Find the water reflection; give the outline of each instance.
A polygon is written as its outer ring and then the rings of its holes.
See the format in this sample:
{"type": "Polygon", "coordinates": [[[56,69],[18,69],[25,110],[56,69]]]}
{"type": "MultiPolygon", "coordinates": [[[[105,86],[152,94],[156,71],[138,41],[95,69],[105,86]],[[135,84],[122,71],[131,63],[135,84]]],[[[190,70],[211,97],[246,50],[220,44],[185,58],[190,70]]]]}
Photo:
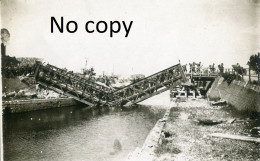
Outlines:
{"type": "Polygon", "coordinates": [[[72,107],[51,109],[17,114],[5,115],[3,120],[4,140],[4,159],[7,160],[119,160],[126,156],[129,152],[133,150],[138,146],[140,147],[151,129],[159,118],[163,116],[164,110],[157,110],[156,112],[152,112],[150,106],[137,106],[130,109],[126,108],[112,107],[114,108],[102,108],[88,109],[80,107],[72,107]],[[112,155],[114,140],[118,139],[122,145],[122,151],[118,154],[112,155]]]}

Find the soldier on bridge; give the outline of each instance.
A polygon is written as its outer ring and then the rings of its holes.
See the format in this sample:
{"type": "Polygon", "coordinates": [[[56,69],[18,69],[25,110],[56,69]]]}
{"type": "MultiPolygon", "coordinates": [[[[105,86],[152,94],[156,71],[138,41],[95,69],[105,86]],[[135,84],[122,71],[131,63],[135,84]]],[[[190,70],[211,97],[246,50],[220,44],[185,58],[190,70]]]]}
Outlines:
{"type": "Polygon", "coordinates": [[[224,72],[224,66],[222,62],[220,65],[218,65],[219,70],[222,75],[224,72]]]}
{"type": "Polygon", "coordinates": [[[212,73],[216,72],[215,71],[215,69],[214,64],[215,66],[214,62],[213,65],[209,65],[210,71],[212,73]]]}

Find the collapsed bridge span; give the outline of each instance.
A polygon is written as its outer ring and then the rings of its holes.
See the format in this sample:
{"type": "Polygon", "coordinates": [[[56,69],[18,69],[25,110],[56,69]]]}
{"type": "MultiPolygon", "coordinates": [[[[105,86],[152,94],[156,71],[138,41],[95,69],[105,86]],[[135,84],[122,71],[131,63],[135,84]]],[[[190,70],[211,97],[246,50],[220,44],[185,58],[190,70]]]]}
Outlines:
{"type": "Polygon", "coordinates": [[[36,66],[35,73],[35,78],[37,82],[38,83],[59,93],[61,93],[68,96],[73,98],[80,102],[81,102],[90,106],[94,106],[108,104],[108,99],[110,92],[111,94],[110,89],[105,86],[99,84],[87,78],[81,77],[78,75],[71,72],[67,72],[66,70],[58,68],[49,64],[45,65],[42,64],[38,62],[36,66]]]}
{"type": "Polygon", "coordinates": [[[159,72],[128,85],[121,89],[117,90],[113,92],[113,96],[115,96],[113,102],[114,104],[125,105],[130,105],[138,103],[144,100],[159,94],[166,91],[171,87],[173,86],[180,85],[181,81],[186,81],[186,78],[180,64],[178,64],[173,66],[159,72]]]}
{"type": "Polygon", "coordinates": [[[180,64],[175,65],[159,72],[128,85],[118,90],[114,90],[96,82],[92,80],[78,75],[72,72],[67,72],[66,70],[58,68],[50,64],[44,65],[37,61],[34,75],[37,82],[43,86],[73,98],[78,101],[90,106],[103,106],[130,105],[138,103],[144,100],[159,94],[181,83],[181,81],[186,81],[185,75],[180,64]]]}

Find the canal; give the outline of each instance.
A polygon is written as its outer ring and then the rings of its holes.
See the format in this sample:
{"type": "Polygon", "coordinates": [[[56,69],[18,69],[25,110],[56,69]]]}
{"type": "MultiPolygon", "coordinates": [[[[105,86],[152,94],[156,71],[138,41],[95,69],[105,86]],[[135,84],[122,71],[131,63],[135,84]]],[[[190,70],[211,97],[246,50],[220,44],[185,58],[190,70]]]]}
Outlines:
{"type": "Polygon", "coordinates": [[[165,111],[164,109],[160,110],[154,106],[140,105],[130,109],[117,107],[113,108],[104,108],[88,109],[81,107],[71,107],[51,109],[6,115],[3,116],[3,132],[4,160],[54,160],[58,160],[62,161],[67,160],[81,160],[102,161],[123,160],[132,151],[137,147],[141,147],[150,131],[158,120],[162,117],[165,111]],[[123,149],[119,152],[114,154],[113,144],[116,139],[118,139],[123,149]]]}

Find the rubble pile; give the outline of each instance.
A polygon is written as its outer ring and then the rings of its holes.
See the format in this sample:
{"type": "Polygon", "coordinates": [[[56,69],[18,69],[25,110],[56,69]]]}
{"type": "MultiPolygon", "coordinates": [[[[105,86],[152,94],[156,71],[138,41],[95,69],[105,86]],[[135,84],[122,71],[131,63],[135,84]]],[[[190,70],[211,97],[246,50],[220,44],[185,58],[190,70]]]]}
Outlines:
{"type": "Polygon", "coordinates": [[[42,89],[34,90],[36,89],[24,88],[26,89],[22,89],[17,92],[15,91],[3,92],[3,93],[2,97],[4,101],[14,100],[25,99],[41,99],[58,98],[65,98],[66,96],[59,94],[51,90],[42,89]]]}

